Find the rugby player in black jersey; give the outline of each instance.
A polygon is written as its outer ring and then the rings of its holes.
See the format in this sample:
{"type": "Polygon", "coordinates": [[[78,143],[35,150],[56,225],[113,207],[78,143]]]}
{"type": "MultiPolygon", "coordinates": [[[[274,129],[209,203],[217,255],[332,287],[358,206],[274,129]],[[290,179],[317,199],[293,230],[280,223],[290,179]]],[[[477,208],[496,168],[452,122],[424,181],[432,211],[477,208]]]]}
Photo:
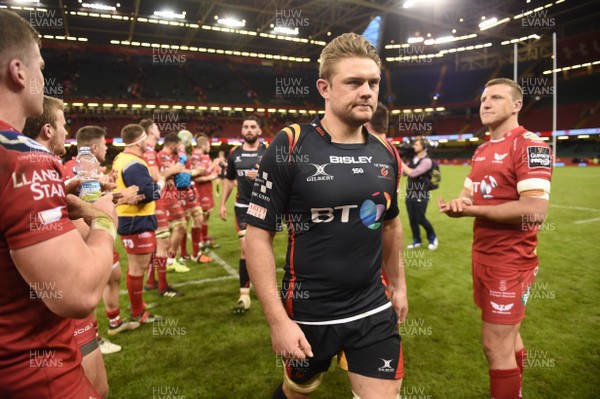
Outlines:
{"type": "Polygon", "coordinates": [[[400,163],[395,149],[362,127],[371,118],[377,106],[381,69],[381,62],[376,49],[360,35],[349,33],[332,40],[322,51],[317,89],[325,101],[325,115],[309,124],[291,125],[279,132],[265,153],[259,168],[247,213],[246,252],[249,272],[270,328],[273,350],[285,360],[284,381],[273,394],[276,399],[307,398],[318,386],[333,357],[343,349],[348,362],[348,375],[355,398],[370,399],[396,399],[400,390],[403,373],[402,349],[397,323],[405,320],[408,308],[402,257],[402,230],[396,196],[400,163]],[[283,224],[288,228],[288,246],[281,289],[277,287],[273,240],[275,233],[283,224]],[[387,272],[389,300],[381,278],[382,266],[387,272]]]}
{"type": "Polygon", "coordinates": [[[245,242],[246,226],[246,212],[250,201],[253,185],[256,178],[258,166],[267,147],[257,139],[261,133],[260,121],[255,116],[248,116],[243,121],[241,135],[245,142],[241,145],[233,148],[229,153],[227,165],[227,170],[223,184],[219,215],[225,221],[227,217],[226,202],[234,187],[234,181],[237,181],[237,192],[235,204],[235,216],[237,233],[240,240],[241,251],[240,255],[239,266],[240,297],[232,310],[236,313],[243,313],[249,310],[251,303],[250,294],[250,280],[246,265],[246,246],[245,242]]]}

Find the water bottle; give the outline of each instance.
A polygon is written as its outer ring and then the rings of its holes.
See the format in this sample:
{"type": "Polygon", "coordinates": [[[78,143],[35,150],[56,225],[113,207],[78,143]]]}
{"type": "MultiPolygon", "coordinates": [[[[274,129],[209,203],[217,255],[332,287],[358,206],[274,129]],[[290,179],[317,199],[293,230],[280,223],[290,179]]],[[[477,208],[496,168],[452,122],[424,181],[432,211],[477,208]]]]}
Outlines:
{"type": "Polygon", "coordinates": [[[100,165],[98,161],[92,153],[89,147],[81,147],[74,163],[73,169],[76,174],[82,181],[82,183],[79,189],[79,197],[86,202],[93,202],[99,199],[101,195],[100,177],[99,168],[100,165]]]}

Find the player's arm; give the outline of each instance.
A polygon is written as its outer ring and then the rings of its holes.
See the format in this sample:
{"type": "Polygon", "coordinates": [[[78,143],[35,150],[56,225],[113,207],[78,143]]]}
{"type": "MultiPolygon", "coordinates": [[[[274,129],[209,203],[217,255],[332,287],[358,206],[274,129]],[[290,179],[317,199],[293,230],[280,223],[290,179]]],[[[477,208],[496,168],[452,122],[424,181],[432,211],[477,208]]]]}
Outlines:
{"type": "Polygon", "coordinates": [[[271,331],[272,349],[279,354],[300,359],[313,356],[310,345],[298,325],[289,318],[278,294],[275,258],[273,248],[273,238],[276,233],[253,226],[248,224],[246,235],[246,256],[249,275],[261,304],[271,331]]]}
{"type": "Polygon", "coordinates": [[[398,216],[393,219],[384,221],[383,230],[383,265],[388,278],[388,290],[390,298],[398,317],[398,321],[402,324],[405,320],[408,312],[407,291],[402,253],[403,243],[403,235],[401,222],[398,216]]]}
{"type": "Polygon", "coordinates": [[[225,177],[222,183],[223,187],[222,188],[221,201],[220,205],[219,214],[221,219],[226,220],[227,216],[227,211],[226,202],[233,189],[234,185],[234,181],[236,178],[236,172],[234,160],[233,155],[233,149],[229,155],[229,160],[225,177]]]}
{"type": "Polygon", "coordinates": [[[234,185],[234,180],[230,180],[229,178],[224,178],[222,184],[222,188],[223,186],[221,197],[220,207],[219,214],[222,220],[226,220],[227,216],[227,210],[226,203],[233,189],[234,185]]]}
{"type": "Polygon", "coordinates": [[[539,224],[545,221],[549,201],[543,195],[543,190],[528,190],[520,194],[519,200],[504,203],[496,205],[474,205],[464,207],[463,212],[464,216],[481,217],[493,221],[501,223],[513,224],[530,223],[539,224]]]}
{"type": "Polygon", "coordinates": [[[157,200],[160,196],[160,193],[162,186],[153,182],[148,169],[146,166],[138,162],[133,162],[124,167],[121,173],[122,173],[123,181],[127,187],[134,186],[138,186],[138,195],[142,195],[145,197],[138,202],[145,203],[157,200]]]}
{"type": "Polygon", "coordinates": [[[438,199],[438,208],[441,213],[444,213],[451,217],[461,217],[467,215],[463,215],[463,208],[473,205],[472,187],[472,183],[471,179],[467,176],[462,190],[458,197],[458,198],[452,200],[447,203],[440,196],[438,199]]]}
{"type": "Polygon", "coordinates": [[[62,317],[81,318],[90,314],[98,304],[111,272],[113,247],[116,234],[116,216],[111,195],[106,195],[93,204],[86,203],[71,195],[66,198],[74,217],[81,217],[92,226],[85,240],[75,229],[43,241],[23,248],[10,251],[18,271],[32,288],[53,292],[38,292],[39,296],[50,310],[62,317]]]}

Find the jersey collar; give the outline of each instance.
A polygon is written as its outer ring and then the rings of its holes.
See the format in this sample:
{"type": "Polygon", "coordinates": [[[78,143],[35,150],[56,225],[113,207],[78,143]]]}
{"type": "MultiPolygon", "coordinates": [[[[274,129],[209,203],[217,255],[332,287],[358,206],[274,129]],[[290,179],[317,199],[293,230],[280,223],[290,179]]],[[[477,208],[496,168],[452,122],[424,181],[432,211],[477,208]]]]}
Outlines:
{"type": "Polygon", "coordinates": [[[500,139],[496,140],[490,140],[491,143],[496,143],[501,142],[506,139],[513,137],[515,137],[527,131],[528,130],[521,125],[505,133],[500,139]]]}
{"type": "MultiPolygon", "coordinates": [[[[312,120],[311,124],[315,130],[326,142],[331,143],[332,143],[332,139],[330,135],[325,129],[321,123],[321,117],[317,116],[316,116],[313,121],[312,120]]],[[[368,142],[369,136],[368,130],[363,126],[362,127],[362,132],[365,138],[365,143],[368,142]]],[[[338,143],[336,144],[340,144],[342,143],[338,143]]]]}
{"type": "Polygon", "coordinates": [[[17,133],[21,133],[19,131],[9,124],[5,122],[2,120],[0,120],[0,130],[3,131],[12,131],[17,133]]]}

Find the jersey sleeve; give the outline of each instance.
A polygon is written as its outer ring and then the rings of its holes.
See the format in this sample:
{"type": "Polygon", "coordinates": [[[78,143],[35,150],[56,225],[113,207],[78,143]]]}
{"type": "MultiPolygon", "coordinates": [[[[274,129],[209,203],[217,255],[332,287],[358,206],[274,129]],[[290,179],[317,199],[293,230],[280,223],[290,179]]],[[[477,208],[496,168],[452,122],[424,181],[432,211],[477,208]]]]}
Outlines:
{"type": "Polygon", "coordinates": [[[122,173],[123,181],[127,187],[134,185],[139,186],[138,194],[144,195],[144,199],[139,202],[143,203],[147,203],[160,198],[160,187],[152,181],[152,179],[146,166],[139,162],[135,161],[130,163],[123,168],[122,173]]]}
{"type": "MultiPolygon", "coordinates": [[[[274,232],[279,231],[278,226],[281,219],[287,210],[291,186],[293,165],[281,159],[277,155],[282,147],[289,147],[288,135],[283,131],[278,133],[263,155],[260,164],[257,177],[254,183],[251,199],[247,212],[247,223],[253,226],[274,232]]],[[[233,159],[229,161],[233,164],[233,159]]]]}
{"type": "Polygon", "coordinates": [[[4,171],[13,171],[4,175],[0,180],[4,183],[0,195],[0,232],[5,238],[11,250],[27,247],[61,235],[75,228],[68,216],[63,179],[63,167],[51,155],[38,152],[32,152],[15,156],[0,148],[0,169],[4,171]]]}
{"type": "Polygon", "coordinates": [[[228,158],[227,170],[225,176],[228,180],[234,180],[236,179],[236,175],[234,159],[234,155],[235,149],[239,148],[237,147],[236,147],[230,151],[228,158]]]}
{"type": "Polygon", "coordinates": [[[532,132],[528,132],[514,140],[513,160],[517,186],[517,190],[519,194],[526,191],[540,191],[540,198],[549,199],[550,189],[550,183],[552,175],[552,157],[550,147],[536,135],[532,132]]]}

